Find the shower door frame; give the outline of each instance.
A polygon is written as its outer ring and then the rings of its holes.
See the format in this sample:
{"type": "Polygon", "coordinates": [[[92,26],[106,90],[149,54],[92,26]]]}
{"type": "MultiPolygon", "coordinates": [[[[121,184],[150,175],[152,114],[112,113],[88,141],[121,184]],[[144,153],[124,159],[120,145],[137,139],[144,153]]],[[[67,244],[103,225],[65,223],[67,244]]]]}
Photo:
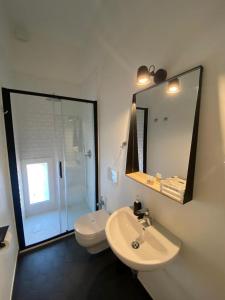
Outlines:
{"type": "Polygon", "coordinates": [[[87,103],[91,103],[93,106],[94,128],[94,137],[95,159],[95,200],[96,211],[98,208],[97,204],[99,191],[98,182],[99,182],[98,177],[98,131],[97,100],[89,100],[58,95],[27,91],[25,90],[21,90],[5,88],[3,86],[2,91],[2,95],[4,115],[7,148],[8,154],[9,169],[10,173],[11,184],[13,203],[17,231],[19,246],[20,251],[37,246],[50,241],[68,234],[74,232],[74,230],[67,230],[64,232],[52,237],[36,243],[26,246],[25,243],[24,229],[23,222],[21,206],[20,200],[19,185],[17,168],[17,164],[15,144],[13,124],[11,102],[10,94],[20,94],[43,97],[51,98],[60,100],[64,100],[87,103]]]}

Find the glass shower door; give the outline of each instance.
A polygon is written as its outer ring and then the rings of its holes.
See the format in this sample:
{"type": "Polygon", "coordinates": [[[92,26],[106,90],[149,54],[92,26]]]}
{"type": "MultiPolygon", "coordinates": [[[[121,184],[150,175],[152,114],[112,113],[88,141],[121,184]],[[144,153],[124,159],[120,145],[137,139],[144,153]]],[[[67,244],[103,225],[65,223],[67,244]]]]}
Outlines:
{"type": "Polygon", "coordinates": [[[63,134],[63,154],[64,192],[65,205],[63,210],[63,214],[66,218],[67,230],[71,230],[74,229],[74,223],[79,217],[89,212],[96,210],[96,198],[95,157],[94,108],[93,103],[69,101],[61,100],[61,113],[64,133],[63,134]]]}
{"type": "Polygon", "coordinates": [[[60,195],[58,163],[60,154],[57,147],[55,124],[55,102],[40,96],[21,94],[12,94],[11,99],[12,115],[17,166],[17,174],[19,186],[19,195],[25,242],[25,246],[35,244],[47,239],[54,237],[62,232],[60,209],[60,195]]]}
{"type": "MultiPolygon", "coordinates": [[[[96,165],[95,142],[95,105],[92,101],[72,100],[65,100],[45,95],[37,95],[33,93],[21,93],[11,92],[10,98],[12,113],[13,133],[6,133],[14,136],[16,162],[14,166],[17,174],[17,183],[12,182],[12,187],[16,195],[14,200],[15,210],[20,206],[19,214],[15,216],[19,221],[19,228],[22,232],[19,236],[22,248],[39,243],[74,229],[74,224],[79,217],[96,209],[96,165]]],[[[13,147],[8,144],[8,148],[13,147]]]]}

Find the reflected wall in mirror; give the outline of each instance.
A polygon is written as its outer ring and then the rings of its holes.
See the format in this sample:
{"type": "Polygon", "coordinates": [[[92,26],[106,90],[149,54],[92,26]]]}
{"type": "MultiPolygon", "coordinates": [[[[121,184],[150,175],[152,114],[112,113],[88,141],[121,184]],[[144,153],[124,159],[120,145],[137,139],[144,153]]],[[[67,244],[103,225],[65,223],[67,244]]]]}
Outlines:
{"type": "Polygon", "coordinates": [[[192,199],[193,193],[194,174],[197,142],[198,125],[200,105],[201,81],[203,68],[199,66],[174,77],[158,85],[153,86],[137,93],[133,97],[128,146],[126,172],[127,176],[181,203],[186,203],[192,199]]]}

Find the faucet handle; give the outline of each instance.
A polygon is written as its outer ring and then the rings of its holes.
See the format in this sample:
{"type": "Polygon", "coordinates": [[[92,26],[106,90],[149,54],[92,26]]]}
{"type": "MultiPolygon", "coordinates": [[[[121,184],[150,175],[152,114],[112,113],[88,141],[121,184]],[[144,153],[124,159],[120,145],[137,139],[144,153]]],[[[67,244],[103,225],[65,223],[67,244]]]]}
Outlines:
{"type": "Polygon", "coordinates": [[[149,214],[149,212],[148,208],[143,208],[141,209],[134,212],[134,214],[139,218],[137,219],[142,219],[144,216],[149,214]]]}
{"type": "Polygon", "coordinates": [[[149,213],[149,209],[147,208],[141,208],[139,211],[142,213],[149,213]]]}

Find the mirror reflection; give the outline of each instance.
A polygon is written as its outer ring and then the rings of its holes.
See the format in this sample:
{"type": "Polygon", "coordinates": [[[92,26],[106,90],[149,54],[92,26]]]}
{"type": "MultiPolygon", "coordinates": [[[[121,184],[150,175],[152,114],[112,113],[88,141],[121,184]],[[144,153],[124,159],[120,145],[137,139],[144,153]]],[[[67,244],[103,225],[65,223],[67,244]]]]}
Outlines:
{"type": "Polygon", "coordinates": [[[201,68],[200,67],[184,73],[174,78],[152,88],[139,92],[135,95],[136,101],[136,118],[133,118],[136,124],[136,137],[137,145],[139,172],[151,175],[147,177],[147,183],[152,184],[158,184],[157,189],[175,200],[182,202],[186,188],[189,167],[195,168],[189,165],[191,148],[195,152],[196,146],[193,139],[194,127],[196,115],[196,107],[198,99],[201,68]]]}

